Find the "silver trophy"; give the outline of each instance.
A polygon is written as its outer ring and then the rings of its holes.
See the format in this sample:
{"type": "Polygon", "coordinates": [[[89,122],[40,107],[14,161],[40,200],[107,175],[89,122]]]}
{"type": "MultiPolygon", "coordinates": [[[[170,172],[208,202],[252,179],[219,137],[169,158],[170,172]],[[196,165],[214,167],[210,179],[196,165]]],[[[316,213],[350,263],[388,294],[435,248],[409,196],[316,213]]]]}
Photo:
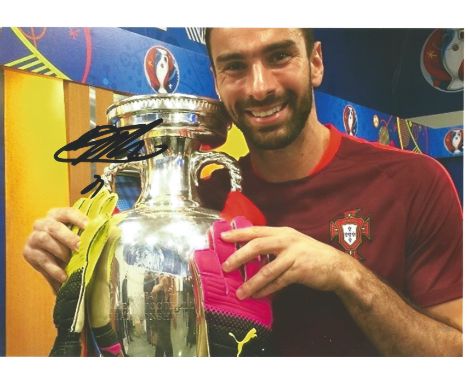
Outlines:
{"type": "Polygon", "coordinates": [[[115,178],[118,173],[139,173],[142,191],[133,208],[121,213],[120,221],[105,250],[112,251],[110,271],[110,312],[111,322],[123,347],[126,356],[208,356],[206,326],[199,300],[194,295],[194,278],[191,273],[189,263],[195,250],[207,248],[208,244],[207,233],[212,223],[219,218],[219,212],[201,207],[197,192],[200,171],[206,165],[212,163],[222,164],[230,171],[232,191],[241,191],[241,177],[237,162],[224,153],[198,151],[203,143],[216,147],[225,141],[230,120],[221,103],[215,100],[179,94],[165,94],[130,97],[110,106],[107,111],[108,121],[118,127],[150,123],[161,118],[163,122],[144,135],[145,153],[155,152],[155,148],[165,144],[169,148],[162,153],[144,161],[113,164],[106,169],[103,176],[109,188],[115,189],[115,178]]]}

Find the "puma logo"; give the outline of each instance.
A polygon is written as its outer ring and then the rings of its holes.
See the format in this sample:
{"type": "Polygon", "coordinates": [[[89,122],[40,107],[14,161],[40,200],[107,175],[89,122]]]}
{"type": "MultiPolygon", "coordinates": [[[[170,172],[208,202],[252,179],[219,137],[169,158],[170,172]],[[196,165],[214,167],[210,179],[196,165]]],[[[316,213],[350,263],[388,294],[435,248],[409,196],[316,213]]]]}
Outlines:
{"type": "Polygon", "coordinates": [[[233,333],[229,332],[228,334],[234,338],[237,343],[237,353],[236,357],[240,357],[239,356],[241,353],[244,345],[252,339],[256,337],[257,337],[257,333],[256,328],[252,328],[246,335],[242,341],[238,341],[233,333]]]}

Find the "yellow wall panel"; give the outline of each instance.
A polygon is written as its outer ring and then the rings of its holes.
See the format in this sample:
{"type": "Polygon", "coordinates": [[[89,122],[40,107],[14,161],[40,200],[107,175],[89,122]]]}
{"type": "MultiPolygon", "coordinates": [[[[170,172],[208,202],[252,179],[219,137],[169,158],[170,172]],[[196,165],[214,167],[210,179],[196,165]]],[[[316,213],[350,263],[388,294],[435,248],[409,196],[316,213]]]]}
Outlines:
{"type": "Polygon", "coordinates": [[[228,135],[225,143],[221,146],[215,150],[218,151],[224,152],[228,154],[237,159],[244,156],[248,153],[248,147],[246,143],[245,139],[242,133],[236,125],[232,125],[228,132],[228,135]]]}
{"type": "MultiPolygon", "coordinates": [[[[79,84],[71,82],[64,82],[64,89],[65,108],[67,131],[67,141],[70,142],[77,140],[90,129],[89,89],[87,85],[79,84]]],[[[83,162],[76,165],[68,164],[68,170],[70,191],[69,194],[71,204],[81,196],[80,191],[91,182],[91,164],[87,162],[83,162]]],[[[75,157],[86,151],[84,148],[73,152],[75,157]]]]}
{"type": "MultiPolygon", "coordinates": [[[[244,137],[242,133],[236,125],[232,125],[228,132],[226,142],[222,145],[215,149],[215,151],[222,152],[226,153],[231,156],[238,160],[241,157],[246,155],[249,151],[244,137]]],[[[200,176],[203,178],[209,177],[214,170],[218,169],[223,167],[223,166],[211,164],[204,167],[201,172],[200,176]]]]}
{"type": "Polygon", "coordinates": [[[35,219],[44,216],[51,207],[69,205],[67,164],[58,162],[53,159],[54,152],[66,143],[65,115],[63,85],[62,80],[5,70],[5,136],[6,252],[6,354],[10,356],[26,355],[43,356],[49,353],[55,334],[52,318],[52,311],[55,297],[51,289],[39,273],[26,263],[22,255],[22,249],[35,219]]]}

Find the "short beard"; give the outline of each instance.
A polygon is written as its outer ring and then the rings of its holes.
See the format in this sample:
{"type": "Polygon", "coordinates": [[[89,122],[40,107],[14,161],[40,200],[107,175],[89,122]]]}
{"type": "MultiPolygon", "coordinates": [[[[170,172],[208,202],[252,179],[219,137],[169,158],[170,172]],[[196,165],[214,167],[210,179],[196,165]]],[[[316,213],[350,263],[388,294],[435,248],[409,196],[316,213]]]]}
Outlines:
{"type": "Polygon", "coordinates": [[[284,148],[288,146],[297,139],[304,128],[309,117],[313,104],[314,97],[311,83],[310,86],[310,91],[298,101],[296,97],[292,96],[288,97],[289,106],[293,106],[294,108],[292,117],[286,124],[286,133],[277,135],[269,136],[263,139],[260,134],[255,134],[252,128],[241,118],[236,118],[234,121],[235,125],[242,131],[249,147],[253,147],[262,150],[275,150],[284,148]]]}

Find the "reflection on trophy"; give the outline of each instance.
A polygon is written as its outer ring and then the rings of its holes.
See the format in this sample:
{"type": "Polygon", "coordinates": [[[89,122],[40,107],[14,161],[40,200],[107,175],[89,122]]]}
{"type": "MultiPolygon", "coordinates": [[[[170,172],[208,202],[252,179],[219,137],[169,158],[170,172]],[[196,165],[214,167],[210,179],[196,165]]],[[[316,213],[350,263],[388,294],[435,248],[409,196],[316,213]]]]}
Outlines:
{"type": "Polygon", "coordinates": [[[163,122],[144,136],[145,152],[155,152],[154,147],[163,144],[169,146],[166,151],[145,161],[115,164],[108,167],[104,174],[108,186],[112,188],[118,172],[136,172],[140,175],[142,192],[132,209],[119,214],[116,218],[119,222],[114,229],[104,250],[104,257],[110,262],[110,308],[109,317],[126,356],[200,356],[209,355],[203,311],[194,297],[194,282],[189,265],[195,251],[208,246],[207,232],[212,223],[219,218],[219,212],[201,207],[197,194],[198,176],[204,164],[217,163],[224,165],[231,173],[231,190],[240,190],[240,172],[234,159],[222,153],[197,151],[201,144],[208,144],[214,147],[224,142],[230,120],[219,102],[209,99],[173,94],[131,97],[113,105],[107,111],[109,121],[118,127],[147,123],[162,118],[163,122]]]}

